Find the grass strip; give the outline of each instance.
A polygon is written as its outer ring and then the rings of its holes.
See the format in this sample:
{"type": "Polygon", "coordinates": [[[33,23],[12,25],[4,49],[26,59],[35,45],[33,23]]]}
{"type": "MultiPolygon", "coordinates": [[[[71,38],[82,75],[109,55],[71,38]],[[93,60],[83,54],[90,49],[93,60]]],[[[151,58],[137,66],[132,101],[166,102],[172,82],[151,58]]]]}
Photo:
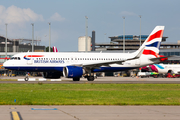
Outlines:
{"type": "Polygon", "coordinates": [[[0,81],[17,81],[17,79],[0,79],[0,81]]]}
{"type": "Polygon", "coordinates": [[[45,84],[39,83],[37,84],[0,84],[0,105],[180,105],[180,84],[45,84]]]}

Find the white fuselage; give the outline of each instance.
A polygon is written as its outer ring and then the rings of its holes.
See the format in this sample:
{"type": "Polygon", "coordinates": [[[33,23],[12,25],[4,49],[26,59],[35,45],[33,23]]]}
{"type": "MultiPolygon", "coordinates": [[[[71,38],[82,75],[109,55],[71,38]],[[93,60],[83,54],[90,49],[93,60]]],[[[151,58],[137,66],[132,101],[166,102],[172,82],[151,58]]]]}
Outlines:
{"type": "Polygon", "coordinates": [[[158,73],[165,74],[169,72],[176,74],[179,74],[180,72],[180,65],[176,64],[155,64],[156,67],[158,71],[158,73]]]}
{"type": "Polygon", "coordinates": [[[52,53],[46,52],[36,52],[30,53],[32,52],[28,52],[26,53],[20,53],[16,55],[14,55],[11,59],[4,63],[4,67],[8,69],[26,71],[62,71],[63,67],[70,66],[82,66],[95,65],[99,67],[100,67],[100,69],[98,68],[93,70],[92,72],[114,71],[119,71],[132,69],[137,68],[154,63],[147,58],[150,58],[154,56],[149,55],[142,55],[139,59],[129,60],[127,61],[125,60],[132,57],[133,53],[82,53],[78,52],[76,53],[70,52],[72,53],[60,52],[55,53],[51,52],[52,53]],[[104,65],[98,66],[98,64],[104,63],[112,61],[122,61],[122,60],[126,61],[120,64],[109,64],[108,66],[104,65]]]}

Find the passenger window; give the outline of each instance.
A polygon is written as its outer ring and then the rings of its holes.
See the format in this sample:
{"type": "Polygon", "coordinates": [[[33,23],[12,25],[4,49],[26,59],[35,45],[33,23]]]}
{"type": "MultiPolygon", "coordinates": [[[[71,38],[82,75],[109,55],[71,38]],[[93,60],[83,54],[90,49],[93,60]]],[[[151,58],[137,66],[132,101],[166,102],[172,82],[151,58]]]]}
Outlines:
{"type": "Polygon", "coordinates": [[[20,57],[18,57],[18,60],[20,60],[20,57]]]}

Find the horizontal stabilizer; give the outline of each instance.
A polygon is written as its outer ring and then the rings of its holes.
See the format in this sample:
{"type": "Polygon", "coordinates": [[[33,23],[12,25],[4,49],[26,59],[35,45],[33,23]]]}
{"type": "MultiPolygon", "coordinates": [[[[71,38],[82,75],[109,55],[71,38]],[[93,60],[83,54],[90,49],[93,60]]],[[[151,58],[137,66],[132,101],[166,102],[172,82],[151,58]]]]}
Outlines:
{"type": "Polygon", "coordinates": [[[168,58],[164,56],[165,57],[162,57],[152,58],[148,60],[154,61],[157,60],[166,59],[168,58]]]}

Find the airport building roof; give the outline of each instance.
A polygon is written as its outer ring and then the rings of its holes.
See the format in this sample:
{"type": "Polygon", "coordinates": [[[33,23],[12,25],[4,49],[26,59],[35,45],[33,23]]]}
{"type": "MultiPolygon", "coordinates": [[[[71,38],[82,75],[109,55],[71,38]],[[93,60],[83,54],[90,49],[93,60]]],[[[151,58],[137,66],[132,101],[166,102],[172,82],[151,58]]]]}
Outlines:
{"type": "MultiPolygon", "coordinates": [[[[140,36],[130,35],[124,35],[126,36],[121,35],[121,36],[108,37],[111,39],[110,42],[111,43],[97,43],[95,44],[96,50],[96,51],[107,50],[123,50],[123,37],[125,37],[125,50],[137,50],[140,46],[140,36]]],[[[167,43],[166,40],[168,37],[164,37],[163,36],[161,45],[160,49],[180,49],[180,44],[176,43],[167,43]]],[[[148,36],[149,35],[141,35],[141,43],[142,45],[144,41],[145,41],[148,36]]]]}

